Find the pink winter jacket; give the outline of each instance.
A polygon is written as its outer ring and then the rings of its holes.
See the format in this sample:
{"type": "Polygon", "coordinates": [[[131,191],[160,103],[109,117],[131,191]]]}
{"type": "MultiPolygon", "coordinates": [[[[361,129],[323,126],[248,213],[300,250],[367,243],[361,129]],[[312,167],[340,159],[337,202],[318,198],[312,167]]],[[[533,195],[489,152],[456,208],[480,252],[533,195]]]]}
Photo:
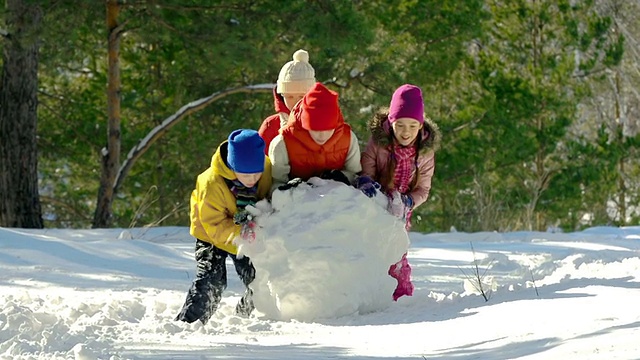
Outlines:
{"type": "MultiPolygon", "coordinates": [[[[390,125],[387,118],[388,114],[388,109],[381,109],[368,123],[371,136],[361,157],[362,174],[370,177],[381,184],[384,191],[388,191],[387,186],[393,179],[388,178],[392,145],[392,140],[390,130],[390,125]]],[[[428,199],[435,168],[435,152],[439,148],[441,140],[441,133],[436,123],[426,117],[423,129],[423,135],[418,154],[417,165],[419,176],[418,181],[414,187],[407,193],[412,197],[414,204],[414,208],[422,204],[428,199]]]]}

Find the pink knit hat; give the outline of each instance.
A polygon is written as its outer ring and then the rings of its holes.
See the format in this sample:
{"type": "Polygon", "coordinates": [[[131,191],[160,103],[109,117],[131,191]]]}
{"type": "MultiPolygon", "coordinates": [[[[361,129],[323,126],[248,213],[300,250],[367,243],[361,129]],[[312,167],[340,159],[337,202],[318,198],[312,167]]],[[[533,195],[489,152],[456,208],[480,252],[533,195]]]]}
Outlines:
{"type": "Polygon", "coordinates": [[[408,84],[404,84],[395,91],[392,97],[390,105],[388,118],[390,123],[393,123],[401,118],[409,118],[417,120],[420,124],[424,124],[424,106],[421,89],[414,85],[408,84]]]}

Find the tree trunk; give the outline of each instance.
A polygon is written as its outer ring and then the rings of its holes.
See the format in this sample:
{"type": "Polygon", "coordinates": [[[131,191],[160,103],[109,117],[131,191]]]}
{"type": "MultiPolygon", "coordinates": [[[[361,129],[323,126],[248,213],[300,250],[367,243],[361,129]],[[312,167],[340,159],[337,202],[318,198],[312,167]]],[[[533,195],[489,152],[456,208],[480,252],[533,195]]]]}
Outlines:
{"type": "Polygon", "coordinates": [[[93,222],[93,228],[102,228],[109,227],[112,222],[112,206],[114,194],[114,186],[119,166],[119,160],[121,148],[120,113],[120,95],[121,87],[119,61],[120,41],[122,30],[118,24],[117,19],[120,10],[117,0],[107,0],[108,51],[108,71],[107,104],[108,119],[107,132],[108,137],[107,146],[102,152],[102,170],[96,210],[93,222]]]}
{"type": "MultiPolygon", "coordinates": [[[[619,220],[617,226],[626,226],[627,211],[626,207],[627,197],[627,192],[625,180],[625,156],[621,155],[618,162],[618,212],[619,220]]],[[[625,140],[624,129],[625,124],[621,120],[623,115],[622,112],[622,106],[621,102],[622,90],[620,82],[620,77],[617,70],[615,73],[615,86],[614,90],[615,98],[615,115],[617,136],[616,140],[619,144],[619,148],[624,149],[625,140]]]]}
{"type": "Polygon", "coordinates": [[[43,228],[43,221],[38,189],[37,164],[37,108],[39,31],[42,19],[42,13],[39,6],[30,1],[18,0],[6,0],[6,23],[8,30],[0,41],[4,41],[2,60],[3,67],[0,82],[0,227],[43,228]]]}

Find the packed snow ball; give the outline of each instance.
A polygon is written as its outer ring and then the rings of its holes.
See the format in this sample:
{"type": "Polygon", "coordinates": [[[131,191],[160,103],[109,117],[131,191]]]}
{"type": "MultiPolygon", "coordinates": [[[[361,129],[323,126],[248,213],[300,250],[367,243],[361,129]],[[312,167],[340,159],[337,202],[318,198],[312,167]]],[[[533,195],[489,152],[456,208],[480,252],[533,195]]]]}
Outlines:
{"type": "Polygon", "coordinates": [[[258,227],[255,241],[235,240],[239,246],[239,256],[250,256],[256,270],[256,277],[252,285],[256,309],[270,319],[309,321],[320,319],[333,318],[356,313],[362,314],[382,310],[391,304],[396,281],[387,274],[390,265],[396,263],[408,249],[409,239],[403,223],[386,211],[386,202],[376,198],[368,198],[358,190],[334,181],[312,178],[308,182],[286,191],[275,190],[271,203],[263,200],[250,210],[255,214],[258,227]]]}

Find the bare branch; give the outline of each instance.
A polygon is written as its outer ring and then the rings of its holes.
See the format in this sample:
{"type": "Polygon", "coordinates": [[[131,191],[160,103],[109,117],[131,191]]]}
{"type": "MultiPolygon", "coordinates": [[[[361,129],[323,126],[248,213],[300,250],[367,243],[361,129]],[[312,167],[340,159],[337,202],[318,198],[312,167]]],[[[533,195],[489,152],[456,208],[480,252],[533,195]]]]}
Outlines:
{"type": "Polygon", "coordinates": [[[537,297],[539,297],[539,293],[538,288],[536,284],[535,279],[531,270],[531,268],[529,268],[529,273],[530,271],[531,278],[537,297]]]}
{"type": "Polygon", "coordinates": [[[126,32],[125,27],[130,20],[131,19],[126,19],[115,27],[112,31],[110,35],[110,36],[114,36],[115,38],[119,37],[126,32]]]}
{"type": "Polygon", "coordinates": [[[464,275],[475,290],[475,291],[479,292],[485,301],[488,302],[491,297],[492,293],[492,288],[485,289],[486,285],[483,282],[487,272],[493,263],[494,261],[493,259],[482,274],[480,273],[479,262],[477,258],[475,250],[473,246],[472,242],[470,242],[470,246],[472,251],[473,257],[473,263],[474,265],[473,270],[473,274],[467,274],[463,269],[459,267],[459,269],[464,275]]]}
{"type": "Polygon", "coordinates": [[[152,198],[152,194],[157,191],[157,186],[153,184],[149,189],[143,198],[141,203],[138,208],[135,212],[130,223],[129,228],[134,228],[136,225],[138,220],[144,212],[150,208],[152,204],[158,200],[158,197],[152,198]]]}
{"type": "Polygon", "coordinates": [[[116,193],[133,165],[150,147],[153,143],[159,139],[171,128],[181,120],[187,116],[205,108],[210,104],[220,99],[233,94],[242,93],[267,92],[272,92],[275,84],[258,84],[228,89],[214,93],[207,97],[186,104],[175,113],[167,118],[160,124],[153,129],[135,146],[130,150],[119,170],[114,183],[113,192],[116,193]]]}

